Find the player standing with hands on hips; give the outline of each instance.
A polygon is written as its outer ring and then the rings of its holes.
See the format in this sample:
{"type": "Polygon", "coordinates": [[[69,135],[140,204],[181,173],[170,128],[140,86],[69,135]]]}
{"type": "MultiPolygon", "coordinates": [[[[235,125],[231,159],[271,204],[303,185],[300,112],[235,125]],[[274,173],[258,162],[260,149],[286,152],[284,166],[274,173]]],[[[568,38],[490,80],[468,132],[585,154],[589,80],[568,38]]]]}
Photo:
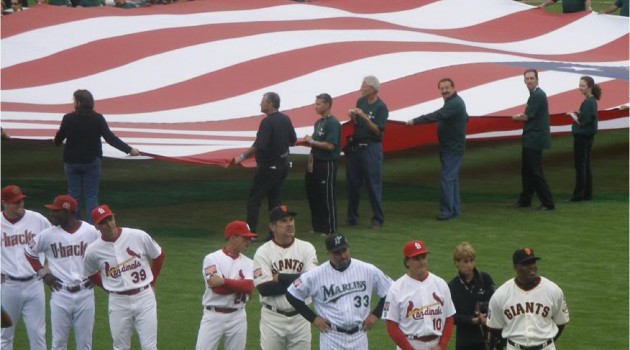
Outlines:
{"type": "Polygon", "coordinates": [[[203,303],[204,309],[197,340],[196,350],[216,350],[222,337],[225,337],[224,345],[225,350],[245,350],[247,335],[247,318],[245,306],[254,289],[253,276],[253,261],[241,253],[248,248],[251,242],[257,235],[250,231],[247,223],[240,221],[233,221],[226,226],[224,233],[226,242],[223,248],[207,255],[203,260],[202,273],[206,288],[203,297],[203,303]]]}
{"type": "Polygon", "coordinates": [[[453,331],[455,309],[447,283],[441,278],[428,271],[427,256],[429,252],[423,241],[410,241],[403,248],[404,264],[407,268],[407,273],[398,279],[392,286],[387,294],[383,315],[387,323],[387,330],[391,338],[398,345],[397,349],[408,350],[444,350],[447,346],[453,331]]]}
{"type": "Polygon", "coordinates": [[[367,331],[372,328],[381,316],[386,294],[392,283],[391,279],[375,266],[356,259],[351,259],[349,247],[345,237],[337,234],[326,237],[329,261],[314,269],[304,274],[294,281],[287,291],[287,299],[300,314],[320,330],[320,350],[368,350],[368,345],[367,331]],[[380,300],[374,310],[370,312],[372,293],[378,294],[380,300]],[[314,307],[317,314],[308,307],[305,302],[309,297],[313,300],[314,307]]]}
{"type": "Polygon", "coordinates": [[[83,270],[83,260],[87,247],[99,238],[99,233],[93,226],[76,218],[77,201],[69,195],[60,195],[55,198],[53,203],[45,206],[52,211],[51,220],[54,226],[41,232],[25,250],[25,254],[36,274],[53,290],[50,302],[53,350],[66,350],[70,331],[73,327],[77,349],[87,350],[92,348],[92,335],[95,310],[93,285],[83,270]],[[45,255],[48,266],[43,267],[39,259],[41,252],[45,255]]]}
{"type": "Polygon", "coordinates": [[[513,254],[513,264],[517,277],[506,282],[498,288],[490,300],[487,326],[495,333],[501,333],[503,338],[507,339],[507,350],[555,350],[555,344],[569,320],[569,313],[562,290],[552,281],[538,275],[536,261],[540,259],[531,248],[519,248],[513,254]]]}
{"type": "Polygon", "coordinates": [[[137,332],[142,350],[157,350],[157,308],[153,287],[160,272],[165,258],[165,253],[157,243],[145,232],[141,230],[117,226],[113,213],[107,205],[100,205],[92,211],[91,218],[103,236],[87,248],[84,261],[84,267],[91,280],[109,293],[108,311],[110,328],[113,340],[113,346],[115,350],[131,350],[131,336],[134,328],[137,332]]]}
{"type": "Polygon", "coordinates": [[[2,217],[1,221],[2,233],[1,257],[2,287],[1,294],[3,311],[7,313],[12,324],[6,327],[4,322],[1,337],[1,349],[12,350],[15,328],[19,320],[23,315],[31,350],[46,350],[45,294],[43,284],[34,272],[24,253],[24,249],[44,230],[53,226],[43,215],[24,208],[24,195],[21,188],[15,185],[10,185],[3,188],[1,193],[2,209],[2,217]]]}

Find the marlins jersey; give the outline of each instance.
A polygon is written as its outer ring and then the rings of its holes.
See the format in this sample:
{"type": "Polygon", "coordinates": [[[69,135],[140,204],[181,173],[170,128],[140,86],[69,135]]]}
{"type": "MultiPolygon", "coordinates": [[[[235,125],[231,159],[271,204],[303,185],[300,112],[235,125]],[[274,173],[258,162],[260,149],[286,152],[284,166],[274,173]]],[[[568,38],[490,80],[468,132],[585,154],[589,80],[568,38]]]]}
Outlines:
{"type": "Polygon", "coordinates": [[[120,234],[114,243],[100,239],[88,247],[84,261],[85,271],[88,276],[100,271],[104,289],[109,291],[122,292],[143,287],[153,282],[153,275],[150,267],[149,258],[154,259],[160,256],[162,252],[161,247],[145,232],[141,230],[128,228],[119,228],[120,234]]]}
{"type": "MultiPolygon", "coordinates": [[[[33,269],[25,256],[24,251],[26,247],[30,244],[39,233],[52,226],[48,220],[42,215],[36,212],[29,210],[25,210],[25,215],[18,221],[12,224],[3,214],[1,219],[2,237],[1,262],[1,270],[3,275],[7,275],[18,278],[28,277],[34,275],[33,269]]],[[[43,257],[42,253],[39,258],[43,257]]]]}
{"type": "Polygon", "coordinates": [[[63,282],[67,284],[77,284],[83,282],[88,276],[84,274],[83,267],[83,259],[88,245],[97,240],[101,236],[95,227],[84,221],[79,221],[80,225],[76,231],[72,233],[67,232],[60,226],[54,226],[45,230],[35,237],[31,245],[25,248],[26,254],[30,257],[36,259],[40,253],[44,253],[46,257],[51,273],[63,282]]]}
{"type": "Polygon", "coordinates": [[[419,281],[410,277],[406,274],[399,278],[392,286],[388,292],[383,311],[383,318],[398,323],[401,330],[405,335],[421,337],[435,335],[440,337],[447,317],[453,316],[456,312],[448,285],[444,280],[430,273],[424,281],[419,281]]]}
{"type": "Polygon", "coordinates": [[[222,249],[210,254],[204,258],[202,270],[203,277],[206,284],[206,290],[203,296],[202,303],[206,306],[210,306],[240,309],[244,307],[250,295],[246,293],[234,293],[225,295],[214,293],[212,289],[207,284],[213,274],[218,274],[225,279],[242,280],[253,280],[253,261],[241,253],[237,258],[233,258],[228,255],[222,249]]]}
{"type": "MultiPolygon", "coordinates": [[[[256,286],[273,280],[273,274],[277,273],[294,274],[302,274],[315,268],[318,263],[315,248],[311,243],[294,238],[294,242],[288,247],[282,247],[270,240],[258,248],[254,256],[253,265],[254,270],[253,274],[255,287],[256,286]]],[[[260,296],[261,303],[269,305],[281,310],[293,310],[293,308],[286,299],[285,295],[277,295],[275,296],[260,296]]]]}
{"type": "Polygon", "coordinates": [[[335,326],[346,329],[351,329],[361,325],[370,313],[371,297],[374,292],[381,298],[385,297],[389,288],[392,284],[392,280],[374,265],[352,258],[348,267],[344,271],[339,271],[333,268],[329,261],[315,269],[303,275],[289,287],[288,292],[297,298],[303,301],[308,297],[312,297],[316,313],[321,317],[329,321],[335,326]]]}
{"type": "Polygon", "coordinates": [[[523,290],[515,283],[514,279],[509,280],[496,290],[489,303],[487,326],[496,329],[502,329],[502,336],[524,346],[537,345],[556,336],[558,329],[557,325],[562,325],[569,322],[569,314],[562,290],[553,282],[541,276],[540,283],[534,288],[528,291],[523,290]]]}

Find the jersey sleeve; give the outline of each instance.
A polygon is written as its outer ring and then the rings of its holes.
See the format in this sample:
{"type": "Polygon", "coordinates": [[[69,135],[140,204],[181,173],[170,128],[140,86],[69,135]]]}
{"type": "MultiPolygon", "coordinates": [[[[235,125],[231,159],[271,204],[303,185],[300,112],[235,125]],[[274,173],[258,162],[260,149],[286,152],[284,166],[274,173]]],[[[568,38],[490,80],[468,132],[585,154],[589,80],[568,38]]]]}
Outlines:
{"type": "Polygon", "coordinates": [[[383,312],[382,319],[389,320],[400,324],[399,302],[397,299],[397,294],[395,286],[392,286],[389,290],[386,297],[383,312]]]}
{"type": "Polygon", "coordinates": [[[98,272],[99,272],[99,268],[98,261],[89,246],[85,254],[83,262],[84,268],[84,275],[86,276],[90,276],[98,272]]]}
{"type": "Polygon", "coordinates": [[[569,312],[563,292],[562,292],[558,286],[558,290],[555,297],[554,303],[558,306],[555,314],[553,317],[554,322],[558,325],[563,325],[569,322],[570,317],[569,316],[569,312]]]}
{"type": "Polygon", "coordinates": [[[268,257],[267,250],[268,245],[265,244],[259,248],[256,252],[254,256],[253,263],[253,274],[254,282],[255,286],[271,281],[273,278],[271,268],[271,264],[268,257]]]}
{"type": "Polygon", "coordinates": [[[374,272],[373,276],[375,276],[375,291],[377,295],[381,298],[386,297],[389,289],[393,283],[392,279],[379,269],[373,265],[374,272]]]}
{"type": "Polygon", "coordinates": [[[305,265],[304,272],[307,272],[317,267],[318,265],[318,261],[316,251],[313,245],[309,243],[307,251],[307,257],[305,260],[305,265]]]}
{"type": "Polygon", "coordinates": [[[288,294],[289,293],[299,300],[304,301],[311,295],[311,290],[310,285],[312,276],[315,271],[311,271],[306,273],[302,275],[291,284],[287,290],[288,294]]]}
{"type": "Polygon", "coordinates": [[[26,254],[30,257],[34,259],[38,259],[40,253],[44,253],[46,245],[45,243],[48,230],[44,230],[39,234],[34,237],[24,249],[26,254]]]}
{"type": "Polygon", "coordinates": [[[160,245],[147,233],[141,230],[142,234],[142,240],[145,251],[150,258],[154,259],[158,257],[162,254],[162,250],[160,245]]]}
{"type": "Polygon", "coordinates": [[[218,272],[217,264],[215,260],[213,259],[213,255],[211,254],[205,257],[202,263],[202,276],[207,287],[207,282],[211,277],[213,275],[218,272]]]}
{"type": "Polygon", "coordinates": [[[502,289],[498,289],[493,295],[490,300],[488,309],[487,324],[488,328],[499,329],[503,329],[505,326],[505,322],[502,316],[502,301],[501,299],[502,289]]]}

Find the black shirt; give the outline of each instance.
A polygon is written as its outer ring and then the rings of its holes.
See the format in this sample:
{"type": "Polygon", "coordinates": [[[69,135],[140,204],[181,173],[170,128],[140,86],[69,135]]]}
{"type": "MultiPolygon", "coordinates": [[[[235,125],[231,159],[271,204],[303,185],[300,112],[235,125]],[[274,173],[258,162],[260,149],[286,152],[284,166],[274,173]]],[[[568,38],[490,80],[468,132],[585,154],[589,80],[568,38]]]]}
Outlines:
{"type": "Polygon", "coordinates": [[[66,163],[89,163],[98,157],[102,158],[102,147],[101,136],[105,139],[107,143],[125,153],[129,153],[132,148],[113,134],[104,118],[101,114],[94,112],[86,114],[81,114],[74,112],[64,115],[60,128],[56,134],[53,142],[58,146],[66,139],[64,151],[63,160],[66,163]]]}
{"type": "Polygon", "coordinates": [[[268,115],[261,121],[254,145],[256,149],[255,157],[257,164],[267,164],[274,163],[288,156],[289,147],[295,145],[297,138],[294,128],[289,117],[282,113],[276,111],[268,115]]]}

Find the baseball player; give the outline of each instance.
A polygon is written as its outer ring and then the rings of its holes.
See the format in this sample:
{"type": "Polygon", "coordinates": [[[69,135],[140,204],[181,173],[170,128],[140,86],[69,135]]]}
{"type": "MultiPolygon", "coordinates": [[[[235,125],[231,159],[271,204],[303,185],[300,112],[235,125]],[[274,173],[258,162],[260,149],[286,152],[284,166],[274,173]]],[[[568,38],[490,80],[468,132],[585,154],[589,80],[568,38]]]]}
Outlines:
{"type": "Polygon", "coordinates": [[[347,241],[343,235],[329,235],[326,240],[329,261],[299,277],[287,290],[287,299],[300,314],[320,330],[320,349],[342,349],[355,350],[368,349],[368,342],[367,331],[372,328],[382,313],[386,294],[392,284],[392,280],[374,265],[355,259],[351,259],[347,241]],[[370,313],[371,297],[374,292],[381,298],[374,310],[370,313]],[[306,305],[305,300],[312,298],[316,314],[306,305]]]}
{"type": "Polygon", "coordinates": [[[142,350],[157,350],[157,309],[155,296],[152,288],[161,270],[165,257],[165,253],[157,243],[145,232],[141,230],[117,226],[113,213],[107,205],[100,205],[91,212],[91,217],[97,228],[101,233],[102,237],[88,247],[85,254],[84,267],[86,273],[94,283],[100,286],[109,293],[108,309],[110,328],[112,334],[114,350],[129,350],[131,346],[131,336],[134,328],[137,332],[142,350]]]}
{"type": "Polygon", "coordinates": [[[555,350],[555,342],[560,336],[565,326],[569,321],[569,313],[562,290],[553,282],[538,275],[536,261],[540,259],[531,248],[519,248],[513,254],[513,264],[516,274],[516,278],[509,280],[499,287],[490,299],[487,325],[493,333],[501,332],[502,337],[507,339],[507,350],[555,350]]]}
{"type": "Polygon", "coordinates": [[[247,223],[242,221],[233,221],[227,225],[224,232],[226,243],[223,248],[207,255],[203,260],[202,272],[205,288],[205,292],[202,300],[204,308],[196,345],[196,350],[213,350],[217,348],[221,338],[225,336],[224,345],[225,350],[244,350],[246,345],[247,327],[247,317],[245,309],[245,305],[254,290],[253,275],[253,261],[241,253],[249,247],[251,240],[258,236],[251,232],[247,223]]]}
{"type": "Polygon", "coordinates": [[[3,309],[13,322],[11,326],[2,329],[0,348],[9,350],[13,349],[13,343],[15,326],[23,315],[31,350],[46,350],[45,297],[43,284],[35,275],[24,254],[24,249],[42,231],[52,226],[46,218],[38,213],[24,208],[24,195],[20,187],[15,185],[10,185],[2,188],[1,199],[3,208],[1,221],[2,233],[1,258],[2,288],[1,296],[3,309]]]}
{"type": "Polygon", "coordinates": [[[260,301],[262,305],[260,326],[261,342],[261,349],[266,350],[296,349],[302,350],[311,348],[311,333],[310,324],[303,318],[297,312],[286,299],[285,294],[288,286],[302,274],[315,268],[318,263],[315,249],[311,243],[295,238],[295,217],[297,213],[288,210],[287,206],[281,205],[271,210],[269,216],[269,226],[274,238],[257,248],[254,258],[254,283],[260,293],[260,301]]]}
{"type": "Polygon", "coordinates": [[[66,349],[70,330],[74,329],[76,348],[83,350],[92,348],[92,334],[95,310],[93,285],[83,272],[83,259],[87,246],[99,238],[98,231],[91,225],[86,222],[76,219],[77,201],[69,195],[58,195],[52,204],[45,206],[52,211],[51,221],[55,226],[45,230],[35,237],[33,242],[23,250],[33,269],[37,274],[53,291],[50,303],[52,330],[52,349],[66,349]],[[41,252],[46,256],[47,266],[43,268],[38,256],[41,252]]]}
{"type": "Polygon", "coordinates": [[[391,338],[398,345],[397,349],[410,350],[444,350],[447,346],[453,331],[455,309],[448,284],[441,278],[428,271],[428,251],[423,241],[410,241],[403,248],[404,264],[407,268],[407,273],[398,279],[389,290],[384,307],[383,318],[387,320],[387,330],[391,338]]]}

